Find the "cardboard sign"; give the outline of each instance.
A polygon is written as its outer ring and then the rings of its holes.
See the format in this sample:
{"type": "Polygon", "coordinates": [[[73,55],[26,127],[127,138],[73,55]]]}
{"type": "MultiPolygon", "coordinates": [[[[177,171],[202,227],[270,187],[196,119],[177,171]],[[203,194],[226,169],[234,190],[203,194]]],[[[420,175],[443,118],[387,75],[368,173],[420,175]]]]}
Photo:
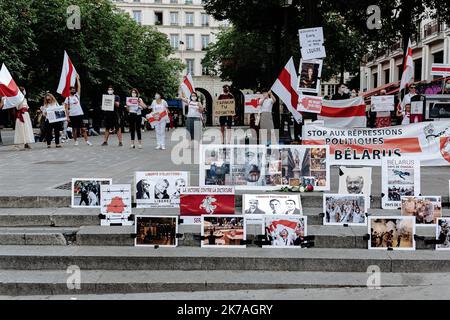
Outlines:
{"type": "Polygon", "coordinates": [[[302,112],[306,112],[320,114],[322,109],[323,97],[309,96],[300,95],[299,97],[299,101],[297,110],[302,112]]]}
{"type": "Polygon", "coordinates": [[[302,59],[306,60],[326,58],[326,53],[325,48],[323,45],[324,39],[323,30],[322,26],[317,28],[303,29],[299,30],[300,44],[301,49],[302,59]]]}
{"type": "Polygon", "coordinates": [[[222,100],[216,100],[214,104],[214,116],[234,116],[235,114],[235,100],[233,99],[226,99],[222,100]]]}
{"type": "Polygon", "coordinates": [[[47,112],[47,116],[46,117],[50,124],[51,123],[62,122],[67,120],[66,111],[64,106],[60,106],[58,105],[56,106],[48,107],[46,111],[47,112]]]}
{"type": "Polygon", "coordinates": [[[395,97],[390,95],[391,96],[375,96],[371,97],[371,111],[374,112],[387,112],[394,111],[395,105],[395,97]]]}
{"type": "Polygon", "coordinates": [[[126,100],[126,105],[128,106],[130,114],[131,113],[137,113],[137,112],[139,108],[139,98],[135,97],[127,97],[126,100]]]}
{"type": "Polygon", "coordinates": [[[105,111],[114,111],[115,96],[113,95],[103,95],[102,98],[102,110],[105,111]]]}

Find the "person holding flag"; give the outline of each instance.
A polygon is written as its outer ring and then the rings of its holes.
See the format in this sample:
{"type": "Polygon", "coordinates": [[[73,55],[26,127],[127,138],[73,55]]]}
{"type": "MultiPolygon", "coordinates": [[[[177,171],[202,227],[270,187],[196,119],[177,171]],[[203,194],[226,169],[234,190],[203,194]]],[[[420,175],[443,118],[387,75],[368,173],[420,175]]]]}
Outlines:
{"type": "Polygon", "coordinates": [[[162,97],[160,93],[156,93],[154,98],[155,98],[151,105],[152,113],[154,122],[152,120],[151,125],[155,128],[156,134],[157,145],[155,149],[160,150],[165,150],[165,133],[166,123],[169,121],[168,116],[169,111],[168,110],[168,105],[166,101],[162,97]]]}
{"type": "Polygon", "coordinates": [[[199,133],[201,132],[201,120],[203,115],[204,109],[203,105],[198,101],[198,96],[196,92],[193,92],[190,96],[190,100],[188,100],[182,91],[182,98],[184,102],[188,105],[188,110],[186,123],[186,127],[189,134],[189,138],[191,142],[191,147],[193,147],[193,141],[197,138],[195,135],[196,132],[199,133]]]}

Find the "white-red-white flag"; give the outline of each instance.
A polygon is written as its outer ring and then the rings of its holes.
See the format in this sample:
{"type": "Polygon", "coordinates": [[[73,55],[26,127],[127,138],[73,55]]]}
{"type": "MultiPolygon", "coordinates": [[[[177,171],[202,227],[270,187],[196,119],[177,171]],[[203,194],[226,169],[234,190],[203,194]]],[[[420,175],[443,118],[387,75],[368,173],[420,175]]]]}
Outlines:
{"type": "Polygon", "coordinates": [[[3,109],[8,109],[13,108],[21,104],[25,98],[24,96],[17,86],[5,64],[2,65],[0,72],[0,94],[4,99],[4,104],[3,109]]]}
{"type": "Polygon", "coordinates": [[[249,95],[245,95],[244,113],[249,114],[254,114],[259,113],[260,109],[259,102],[263,97],[263,95],[261,94],[247,94],[249,95]]]}
{"type": "Polygon", "coordinates": [[[409,40],[408,45],[408,47],[404,62],[403,72],[401,80],[400,89],[400,91],[406,88],[407,85],[414,82],[414,65],[412,47],[411,40],[409,40]]]}
{"type": "Polygon", "coordinates": [[[60,94],[64,97],[69,97],[70,95],[70,87],[75,85],[76,77],[77,76],[77,72],[68,55],[66,51],[64,51],[64,57],[61,75],[59,85],[57,91],[60,94]]]}
{"type": "Polygon", "coordinates": [[[185,77],[184,75],[181,85],[181,89],[184,94],[186,98],[190,98],[191,94],[195,91],[195,86],[192,77],[190,73],[188,73],[185,77]]]}
{"type": "Polygon", "coordinates": [[[272,87],[272,91],[281,99],[288,109],[292,114],[294,118],[297,123],[301,122],[303,118],[300,112],[297,111],[299,96],[296,90],[298,83],[298,76],[295,67],[294,62],[292,57],[291,57],[272,87]]]}
{"type": "Polygon", "coordinates": [[[366,106],[363,97],[356,97],[356,98],[344,100],[323,100],[321,112],[318,118],[319,120],[323,120],[326,127],[341,128],[355,128],[366,127],[367,123],[366,112],[366,106]]]}

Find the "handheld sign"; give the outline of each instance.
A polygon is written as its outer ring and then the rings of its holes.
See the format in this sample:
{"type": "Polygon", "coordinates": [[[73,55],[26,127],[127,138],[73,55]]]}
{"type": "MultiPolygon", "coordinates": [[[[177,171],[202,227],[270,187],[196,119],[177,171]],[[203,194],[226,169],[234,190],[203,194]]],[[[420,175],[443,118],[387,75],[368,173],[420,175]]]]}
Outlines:
{"type": "Polygon", "coordinates": [[[234,116],[235,114],[235,100],[233,99],[225,99],[223,100],[216,100],[215,104],[214,105],[214,116],[234,116]]]}
{"type": "Polygon", "coordinates": [[[323,47],[324,39],[323,30],[322,26],[317,28],[301,29],[299,31],[300,44],[302,57],[303,60],[319,59],[327,57],[324,45],[323,47]]]}
{"type": "Polygon", "coordinates": [[[322,109],[323,97],[311,96],[303,95],[299,95],[299,101],[297,110],[301,112],[306,112],[320,114],[322,109]]]}
{"type": "Polygon", "coordinates": [[[139,108],[139,98],[133,97],[127,97],[126,100],[126,105],[128,106],[130,114],[131,113],[137,113],[137,112],[139,108]]]}
{"type": "Polygon", "coordinates": [[[58,105],[56,106],[48,107],[46,111],[47,112],[47,116],[46,117],[49,122],[49,123],[53,123],[66,121],[67,117],[66,116],[66,111],[64,106],[60,106],[58,105]]]}
{"type": "Polygon", "coordinates": [[[103,95],[102,100],[102,110],[105,111],[114,111],[114,107],[115,97],[114,95],[103,95]]]}
{"type": "Polygon", "coordinates": [[[374,112],[385,112],[394,111],[395,105],[395,97],[390,95],[389,96],[385,95],[387,96],[375,96],[371,97],[371,111],[374,112]]]}

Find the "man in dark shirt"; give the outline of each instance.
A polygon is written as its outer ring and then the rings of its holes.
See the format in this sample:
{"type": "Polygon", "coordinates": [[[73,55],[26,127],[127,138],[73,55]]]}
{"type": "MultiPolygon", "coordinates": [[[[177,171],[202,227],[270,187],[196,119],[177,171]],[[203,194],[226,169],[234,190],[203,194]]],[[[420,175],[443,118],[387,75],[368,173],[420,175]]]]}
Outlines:
{"type": "MultiPolygon", "coordinates": [[[[123,146],[122,141],[121,119],[120,108],[120,97],[115,94],[114,111],[104,111],[105,119],[104,117],[105,125],[105,132],[104,141],[102,146],[107,146],[110,133],[110,130],[116,130],[119,143],[119,147],[123,146]]],[[[108,88],[108,95],[114,95],[114,88],[110,85],[108,88]]]]}
{"type": "Polygon", "coordinates": [[[348,88],[345,84],[341,83],[338,88],[338,92],[336,93],[332,96],[332,100],[343,100],[350,99],[350,93],[348,88]]]}
{"type": "MultiPolygon", "coordinates": [[[[222,138],[224,145],[225,143],[225,134],[224,136],[225,130],[225,126],[229,129],[228,138],[232,137],[231,136],[232,118],[232,116],[221,116],[219,119],[221,128],[222,138]]],[[[218,100],[234,99],[234,97],[230,92],[230,88],[228,85],[224,85],[223,88],[223,93],[219,95],[218,100]]]]}

